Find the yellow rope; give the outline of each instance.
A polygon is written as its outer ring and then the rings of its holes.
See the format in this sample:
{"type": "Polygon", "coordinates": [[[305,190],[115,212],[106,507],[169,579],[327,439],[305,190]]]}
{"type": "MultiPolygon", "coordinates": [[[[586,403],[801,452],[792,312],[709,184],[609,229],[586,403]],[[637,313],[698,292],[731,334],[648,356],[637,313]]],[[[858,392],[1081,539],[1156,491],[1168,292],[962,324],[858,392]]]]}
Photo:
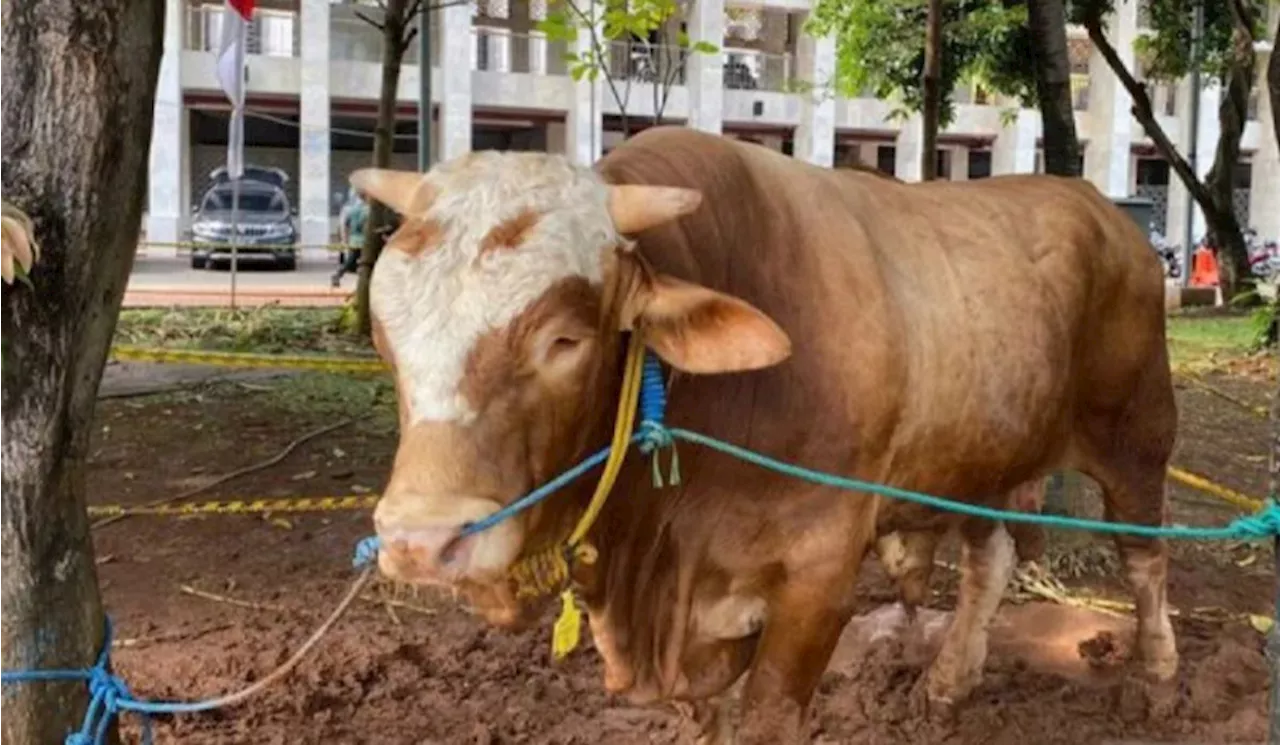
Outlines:
{"type": "Polygon", "coordinates": [[[561,659],[578,646],[581,635],[581,612],[577,605],[572,588],[567,586],[570,572],[569,557],[588,565],[595,561],[597,552],[585,539],[597,519],[615,484],[630,446],[641,386],[644,358],[644,345],[638,332],[633,332],[629,343],[610,453],[591,499],[567,540],[550,548],[530,553],[513,565],[510,575],[517,585],[517,597],[541,596],[560,588],[561,610],[553,629],[552,653],[555,659],[561,659]]]}

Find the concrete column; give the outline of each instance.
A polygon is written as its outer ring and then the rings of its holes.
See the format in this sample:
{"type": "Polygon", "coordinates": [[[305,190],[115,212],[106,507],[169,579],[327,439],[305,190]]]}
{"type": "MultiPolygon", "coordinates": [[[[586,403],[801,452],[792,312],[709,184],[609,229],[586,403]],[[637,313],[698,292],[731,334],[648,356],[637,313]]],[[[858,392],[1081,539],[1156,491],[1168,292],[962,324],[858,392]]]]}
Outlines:
{"type": "Polygon", "coordinates": [[[724,55],[722,49],[724,44],[725,6],[724,0],[692,0],[688,10],[687,29],[691,42],[707,41],[716,46],[717,51],[713,53],[694,53],[689,56],[686,66],[686,82],[689,100],[688,127],[717,134],[722,133],[723,111],[723,79],[724,55]]]}
{"type": "Polygon", "coordinates": [[[545,34],[537,29],[537,25],[546,18],[547,8],[546,0],[528,0],[529,29],[528,44],[528,65],[530,73],[539,74],[547,74],[548,56],[548,44],[545,34]]]}
{"type": "MultiPolygon", "coordinates": [[[[1171,168],[1168,198],[1166,236],[1171,242],[1185,246],[1192,245],[1204,235],[1206,227],[1202,212],[1199,207],[1190,205],[1189,192],[1177,174],[1171,168]],[[1189,240],[1186,231],[1186,214],[1190,206],[1193,214],[1192,234],[1189,240]]],[[[1207,84],[1202,89],[1200,99],[1199,128],[1196,146],[1196,170],[1199,177],[1203,180],[1211,169],[1220,132],[1218,113],[1221,96],[1221,87],[1215,82],[1209,81],[1207,76],[1202,76],[1202,82],[1207,84]]],[[[1191,146],[1190,106],[1191,90],[1189,79],[1185,79],[1179,83],[1178,118],[1181,124],[1175,140],[1184,156],[1189,157],[1191,146]]]]}
{"type": "Polygon", "coordinates": [[[489,70],[506,73],[512,71],[512,36],[510,28],[501,28],[492,30],[489,40],[489,70]]]}
{"type": "Polygon", "coordinates": [[[300,16],[301,27],[300,64],[301,73],[300,114],[299,215],[301,243],[309,247],[329,243],[331,230],[330,211],[330,108],[329,91],[330,69],[330,0],[302,0],[300,16]]]}
{"type": "Polygon", "coordinates": [[[965,181],[969,180],[968,176],[969,168],[969,159],[970,149],[967,147],[958,147],[951,150],[951,181],[965,181]]]}
{"type": "Polygon", "coordinates": [[[799,124],[795,132],[794,157],[822,166],[832,167],[834,158],[835,130],[835,98],[830,86],[834,76],[835,58],[835,42],[832,36],[817,38],[806,33],[799,37],[797,48],[797,66],[800,79],[812,82],[814,88],[801,94],[801,107],[799,124]]]}
{"type": "Polygon", "coordinates": [[[895,142],[895,177],[907,181],[915,182],[922,180],[921,155],[923,146],[922,137],[923,120],[919,114],[915,114],[903,123],[895,142]]]}
{"type": "MultiPolygon", "coordinates": [[[[1257,229],[1259,238],[1280,240],[1280,144],[1276,139],[1274,128],[1269,125],[1280,112],[1272,109],[1265,78],[1270,54],[1280,54],[1280,50],[1273,49],[1268,53],[1258,54],[1257,67],[1259,74],[1257,85],[1260,92],[1257,122],[1259,126],[1258,148],[1252,158],[1252,182],[1250,198],[1250,223],[1257,229]]],[[[1275,38],[1276,23],[1280,21],[1280,10],[1272,6],[1268,38],[1275,38]]]]}
{"type": "Polygon", "coordinates": [[[486,30],[488,37],[488,63],[487,70],[497,72],[511,72],[512,50],[512,38],[510,24],[511,13],[510,0],[488,0],[488,16],[506,23],[498,23],[486,30]]]}
{"type": "MultiPolygon", "coordinates": [[[[1094,49],[1089,62],[1090,76],[1089,116],[1092,120],[1090,143],[1085,155],[1084,176],[1109,197],[1128,197],[1130,153],[1132,136],[1131,97],[1099,52],[1094,49]]],[[[1130,71],[1136,71],[1133,46],[1137,36],[1137,2],[1116,3],[1116,10],[1110,18],[1106,32],[1121,60],[1130,71]]]]}
{"type": "MultiPolygon", "coordinates": [[[[566,115],[565,130],[565,152],[572,162],[582,165],[592,165],[601,157],[603,143],[602,108],[605,94],[603,89],[604,73],[603,69],[592,81],[588,75],[573,83],[573,95],[566,115]]],[[[587,29],[580,29],[572,50],[581,58],[595,54],[591,41],[591,35],[587,29]]],[[[601,4],[588,1],[588,5],[583,10],[588,16],[598,19],[603,10],[601,4]]],[[[602,63],[608,64],[607,53],[602,63]]]]}
{"type": "Polygon", "coordinates": [[[472,147],[472,72],[474,57],[473,46],[472,9],[469,4],[445,6],[436,12],[441,41],[440,68],[439,118],[437,126],[439,137],[438,157],[441,162],[453,159],[470,151],[472,147]]]}
{"type": "Polygon", "coordinates": [[[153,113],[154,118],[149,157],[146,239],[153,243],[173,243],[181,240],[190,208],[189,150],[188,113],[184,104],[181,82],[181,65],[186,6],[184,0],[166,0],[163,56],[160,67],[153,113]]]}
{"type": "MultiPolygon", "coordinates": [[[[1037,149],[1037,140],[1040,130],[1039,116],[1037,112],[1026,109],[1020,109],[1016,119],[1008,125],[1003,127],[997,135],[992,148],[991,175],[1016,174],[1030,174],[1035,172],[1037,149]]],[[[1091,142],[1090,149],[1094,148],[1091,142]]]]}

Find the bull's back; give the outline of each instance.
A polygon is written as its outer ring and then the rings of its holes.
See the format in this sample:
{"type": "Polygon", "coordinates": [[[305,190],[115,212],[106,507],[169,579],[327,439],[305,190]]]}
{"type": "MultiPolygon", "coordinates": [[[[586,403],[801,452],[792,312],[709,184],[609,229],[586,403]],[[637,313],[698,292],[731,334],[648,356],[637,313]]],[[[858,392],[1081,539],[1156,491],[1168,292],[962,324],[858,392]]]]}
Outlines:
{"type": "Polygon", "coordinates": [[[660,269],[742,297],[775,318],[793,339],[794,355],[788,364],[734,381],[692,382],[704,410],[719,412],[704,424],[714,428],[733,407],[711,404],[719,390],[740,403],[749,389],[754,422],[767,421],[759,445],[804,452],[807,461],[952,493],[1017,483],[1066,445],[1074,406],[1087,376],[1121,389],[1157,335],[1163,343],[1162,286],[1158,264],[1137,227],[1086,183],[1048,177],[1004,177],[966,184],[905,184],[866,173],[821,169],[751,146],[683,130],[650,133],[619,148],[603,166],[614,180],[698,187],[707,196],[702,209],[678,223],[640,236],[646,254],[660,269]],[[1125,348],[1114,360],[1099,352],[1114,345],[1125,348]]]}

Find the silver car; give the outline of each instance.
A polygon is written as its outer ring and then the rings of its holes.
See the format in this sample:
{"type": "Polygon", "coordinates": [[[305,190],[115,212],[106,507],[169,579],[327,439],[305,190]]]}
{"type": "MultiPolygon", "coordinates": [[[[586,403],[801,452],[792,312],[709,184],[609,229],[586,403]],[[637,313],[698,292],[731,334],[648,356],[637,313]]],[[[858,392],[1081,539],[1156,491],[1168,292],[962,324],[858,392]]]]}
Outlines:
{"type": "Polygon", "coordinates": [[[288,177],[281,169],[246,167],[244,177],[239,180],[238,205],[234,215],[236,223],[233,236],[233,200],[236,185],[227,176],[225,168],[219,168],[210,174],[212,182],[201,197],[191,227],[192,250],[191,255],[191,268],[214,268],[220,264],[230,265],[231,245],[235,237],[237,261],[244,263],[269,263],[280,269],[295,270],[297,265],[297,230],[292,209],[284,187],[288,177]]]}

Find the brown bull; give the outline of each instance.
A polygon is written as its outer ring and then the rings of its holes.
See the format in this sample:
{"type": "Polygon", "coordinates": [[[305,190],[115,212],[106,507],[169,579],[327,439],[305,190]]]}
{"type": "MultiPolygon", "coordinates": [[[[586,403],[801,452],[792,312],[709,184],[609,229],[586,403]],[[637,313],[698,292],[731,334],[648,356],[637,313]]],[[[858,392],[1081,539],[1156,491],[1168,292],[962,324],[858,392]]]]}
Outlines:
{"type": "MultiPolygon", "coordinates": [[[[421,175],[363,170],[352,181],[405,217],[372,278],[375,342],[396,373],[402,436],[390,480],[375,513],[383,572],[402,581],[455,585],[493,622],[511,625],[524,615],[506,573],[522,553],[562,540],[583,509],[589,484],[481,533],[458,538],[462,524],[489,514],[608,441],[619,390],[625,332],[636,328],[673,373],[667,421],[810,467],[989,505],[1019,504],[1052,469],[1078,468],[1101,484],[1109,519],[1159,525],[1166,515],[1163,478],[1177,423],[1165,345],[1162,268],[1137,227],[1086,182],[1045,177],[1004,177],[966,184],[903,184],[868,174],[820,169],[769,151],[684,129],[656,128],[623,143],[592,171],[547,154],[472,153],[421,175]]],[[[775,743],[799,737],[810,698],[852,609],[858,567],[877,539],[897,532],[917,565],[948,528],[958,527],[964,546],[959,607],[925,687],[932,703],[957,702],[978,683],[986,652],[986,630],[1014,564],[1014,543],[1002,525],[804,483],[684,444],[680,486],[654,489],[642,458],[632,457],[590,538],[600,557],[574,571],[610,689],[643,700],[711,701],[746,673],[739,742],[775,743]]],[[[1150,676],[1168,680],[1178,664],[1166,601],[1166,549],[1159,541],[1123,539],[1117,542],[1138,606],[1137,650],[1150,676]]],[[[703,704],[708,737],[727,737],[726,722],[703,704]]]]}

